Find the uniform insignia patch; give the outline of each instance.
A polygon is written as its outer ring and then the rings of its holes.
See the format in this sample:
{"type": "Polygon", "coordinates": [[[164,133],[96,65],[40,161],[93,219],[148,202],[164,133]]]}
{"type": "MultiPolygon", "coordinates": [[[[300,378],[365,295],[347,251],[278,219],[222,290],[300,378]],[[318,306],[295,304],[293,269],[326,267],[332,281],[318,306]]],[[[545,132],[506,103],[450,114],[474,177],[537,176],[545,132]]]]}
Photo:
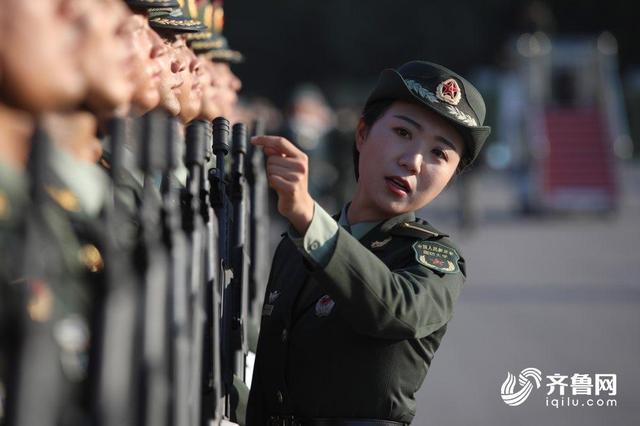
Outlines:
{"type": "Polygon", "coordinates": [[[442,273],[454,273],[459,271],[458,262],[460,257],[456,250],[440,243],[429,241],[418,241],[412,246],[416,256],[416,260],[420,263],[429,268],[442,273]]]}
{"type": "Polygon", "coordinates": [[[272,313],[274,308],[274,305],[269,304],[265,304],[263,307],[262,314],[264,316],[271,316],[272,313]]]}
{"type": "Polygon", "coordinates": [[[381,241],[376,241],[372,242],[370,247],[373,249],[381,248],[391,241],[392,237],[389,237],[381,241]]]}
{"type": "Polygon", "coordinates": [[[317,302],[315,306],[315,313],[317,317],[325,317],[329,315],[332,311],[335,306],[335,303],[329,295],[323,295],[317,302]]]}
{"type": "Polygon", "coordinates": [[[262,314],[264,316],[271,316],[274,308],[274,304],[280,295],[281,293],[277,290],[273,291],[271,291],[268,296],[268,303],[265,303],[263,307],[262,314]]]}
{"type": "Polygon", "coordinates": [[[274,304],[280,295],[280,292],[276,290],[269,293],[269,298],[268,296],[269,304],[274,304]]]}
{"type": "Polygon", "coordinates": [[[437,98],[443,101],[452,105],[456,105],[460,102],[461,98],[461,91],[459,86],[456,80],[451,78],[442,82],[437,86],[436,90],[436,94],[437,98]]]}

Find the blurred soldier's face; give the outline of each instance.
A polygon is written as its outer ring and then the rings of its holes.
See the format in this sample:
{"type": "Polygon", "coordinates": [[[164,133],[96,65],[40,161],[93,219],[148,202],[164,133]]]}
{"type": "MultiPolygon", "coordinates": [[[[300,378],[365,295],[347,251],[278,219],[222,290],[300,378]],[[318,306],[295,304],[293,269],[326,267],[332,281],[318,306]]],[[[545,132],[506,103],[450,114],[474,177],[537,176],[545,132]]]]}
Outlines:
{"type": "Polygon", "coordinates": [[[430,202],[441,192],[452,177],[459,163],[464,148],[462,136],[451,123],[436,113],[416,104],[397,100],[387,110],[368,130],[361,119],[356,134],[356,146],[359,152],[359,171],[360,175],[352,205],[369,217],[379,219],[390,217],[422,208],[430,202]]]}
{"type": "Polygon", "coordinates": [[[134,76],[133,81],[135,86],[132,103],[136,112],[142,114],[158,106],[160,101],[160,96],[159,89],[161,73],[160,64],[152,58],[156,54],[154,51],[154,43],[150,35],[152,32],[148,25],[148,20],[143,15],[133,14],[128,17],[124,30],[124,34],[133,53],[133,62],[134,76]]]}
{"type": "Polygon", "coordinates": [[[208,65],[211,62],[202,56],[198,56],[203,72],[200,79],[203,89],[203,93],[201,109],[199,118],[204,120],[211,121],[217,117],[223,115],[222,110],[220,107],[218,96],[219,89],[216,87],[211,69],[208,65]]]}
{"type": "Polygon", "coordinates": [[[45,1],[23,0],[2,0],[3,19],[0,23],[0,38],[2,45],[2,71],[1,92],[2,100],[14,105],[36,113],[44,111],[73,107],[83,99],[87,85],[80,64],[78,53],[82,44],[83,26],[88,18],[76,0],[49,0],[45,1]]]}
{"type": "Polygon", "coordinates": [[[184,83],[182,73],[187,65],[183,62],[181,57],[168,41],[164,41],[159,35],[150,29],[150,37],[153,42],[155,51],[160,52],[154,56],[154,59],[161,69],[159,88],[160,98],[160,106],[167,110],[173,116],[178,116],[181,110],[181,106],[177,96],[180,88],[184,83]]]}
{"type": "Polygon", "coordinates": [[[127,22],[131,14],[122,2],[114,0],[82,0],[88,7],[87,32],[84,48],[82,52],[82,64],[87,76],[89,84],[89,92],[88,103],[99,112],[109,112],[117,108],[127,107],[130,103],[134,87],[134,62],[137,46],[130,43],[125,31],[127,22]],[[96,10],[96,6],[101,10],[99,14],[96,10]]]}
{"type": "Polygon", "coordinates": [[[197,117],[200,113],[201,104],[203,95],[200,77],[203,71],[200,63],[195,55],[186,45],[183,39],[179,39],[172,44],[175,49],[178,56],[186,66],[181,73],[185,82],[178,90],[178,98],[181,108],[180,114],[178,116],[183,123],[188,123],[197,117]]]}
{"type": "Polygon", "coordinates": [[[221,112],[220,114],[226,117],[231,116],[237,104],[238,100],[237,92],[241,87],[240,80],[232,73],[228,64],[224,63],[215,63],[208,61],[207,64],[207,68],[212,78],[213,85],[216,87],[216,101],[221,112]]]}

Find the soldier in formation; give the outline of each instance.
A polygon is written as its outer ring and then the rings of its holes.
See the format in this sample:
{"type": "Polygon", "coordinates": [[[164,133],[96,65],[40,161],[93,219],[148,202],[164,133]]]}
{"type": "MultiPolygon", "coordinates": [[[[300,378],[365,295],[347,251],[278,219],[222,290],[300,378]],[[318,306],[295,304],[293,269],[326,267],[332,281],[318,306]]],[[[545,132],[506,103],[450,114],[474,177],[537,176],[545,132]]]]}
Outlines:
{"type": "Polygon", "coordinates": [[[251,123],[230,125],[241,84],[229,66],[242,60],[242,55],[230,48],[222,33],[223,10],[221,1],[131,0],[52,0],[44,2],[0,1],[0,425],[185,425],[243,423],[247,392],[244,360],[248,347],[246,328],[251,310],[249,294],[259,293],[256,267],[248,259],[266,255],[264,244],[255,241],[254,216],[267,210],[260,204],[267,189],[259,157],[246,145],[251,123]]]}
{"type": "Polygon", "coordinates": [[[414,214],[435,198],[456,174],[473,162],[489,134],[483,98],[468,80],[440,65],[418,60],[384,72],[365,105],[355,135],[353,154],[357,182],[354,195],[336,216],[329,215],[309,194],[309,159],[292,141],[262,134],[260,123],[231,123],[242,84],[229,67],[243,58],[222,35],[222,1],[132,0],[0,0],[0,425],[15,425],[181,426],[235,424],[284,426],[303,425],[353,426],[410,424],[415,414],[415,396],[444,335],[466,277],[465,260],[448,236],[414,214]],[[289,223],[268,273],[266,195],[269,185],[278,194],[278,211],[289,223]],[[257,347],[254,373],[247,370],[248,354],[257,347]]]}

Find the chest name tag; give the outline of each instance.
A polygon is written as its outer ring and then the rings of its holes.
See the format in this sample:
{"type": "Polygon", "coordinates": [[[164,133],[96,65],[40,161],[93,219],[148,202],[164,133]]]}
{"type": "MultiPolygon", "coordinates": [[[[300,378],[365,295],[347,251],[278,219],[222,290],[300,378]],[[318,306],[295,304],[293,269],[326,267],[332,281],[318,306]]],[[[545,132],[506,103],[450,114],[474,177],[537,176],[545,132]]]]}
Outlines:
{"type": "Polygon", "coordinates": [[[459,271],[458,262],[460,257],[456,250],[440,243],[429,241],[418,241],[412,246],[416,256],[416,260],[423,265],[429,268],[442,273],[454,273],[459,271]]]}

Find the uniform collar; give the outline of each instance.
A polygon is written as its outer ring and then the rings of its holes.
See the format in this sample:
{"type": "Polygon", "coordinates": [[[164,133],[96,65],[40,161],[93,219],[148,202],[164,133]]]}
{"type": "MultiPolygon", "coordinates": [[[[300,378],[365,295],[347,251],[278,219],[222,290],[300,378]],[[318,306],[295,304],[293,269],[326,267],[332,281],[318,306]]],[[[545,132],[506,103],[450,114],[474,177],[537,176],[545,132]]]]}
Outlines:
{"type": "Polygon", "coordinates": [[[415,212],[410,212],[404,213],[382,221],[362,222],[350,225],[347,218],[347,212],[351,202],[345,204],[340,214],[338,221],[339,224],[347,229],[350,229],[351,234],[357,239],[359,240],[376,227],[380,225],[380,230],[383,232],[388,232],[398,224],[406,222],[412,222],[416,220],[415,212]]]}
{"type": "Polygon", "coordinates": [[[51,166],[53,171],[62,184],[72,191],[77,198],[83,211],[91,216],[97,216],[100,212],[104,204],[109,184],[108,176],[100,168],[97,164],[77,160],[65,151],[54,147],[51,151],[51,166]]]}

